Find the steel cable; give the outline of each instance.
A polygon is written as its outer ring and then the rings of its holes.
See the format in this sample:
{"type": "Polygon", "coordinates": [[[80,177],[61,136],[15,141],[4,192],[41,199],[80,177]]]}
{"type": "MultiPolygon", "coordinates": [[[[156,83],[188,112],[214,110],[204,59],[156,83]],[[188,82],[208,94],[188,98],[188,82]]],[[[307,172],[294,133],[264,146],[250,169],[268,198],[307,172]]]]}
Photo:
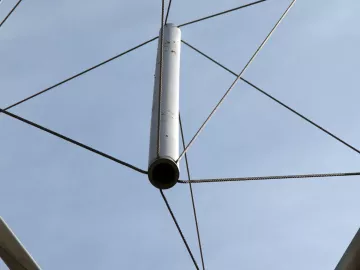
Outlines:
{"type": "Polygon", "coordinates": [[[170,213],[175,224],[182,239],[192,260],[197,270],[199,270],[199,268],[195,259],[187,242],[177,221],[173,212],[172,211],[170,206],[165,196],[165,195],[161,189],[160,191],[161,195],[168,209],[169,213],[170,213]]]}
{"type": "Polygon", "coordinates": [[[244,8],[267,1],[268,0],[262,0],[254,2],[244,5],[231,9],[221,12],[208,16],[201,18],[185,23],[178,25],[179,28],[182,27],[199,22],[205,20],[218,16],[226,14],[240,9],[244,8]]]}
{"type": "Polygon", "coordinates": [[[0,112],[1,112],[11,117],[21,121],[27,124],[53,135],[66,141],[83,148],[99,155],[118,163],[122,165],[132,169],[143,174],[147,174],[147,171],[143,170],[132,165],[128,163],[118,159],[105,153],[79,142],[72,139],[54,131],[40,125],[9,112],[5,111],[5,110],[0,108],[0,112]]]}
{"type": "Polygon", "coordinates": [[[161,108],[162,88],[163,59],[164,33],[164,4],[165,6],[164,0],[162,0],[162,4],[161,23],[160,44],[160,66],[159,75],[158,104],[158,109],[157,138],[157,157],[161,156],[160,155],[160,136],[161,108]]]}
{"type": "MultiPolygon", "coordinates": [[[[334,134],[319,125],[305,116],[282,102],[268,93],[263,90],[244,78],[240,77],[241,80],[251,86],[258,91],[284,107],[300,117],[304,120],[308,122],[319,129],[335,139],[351,149],[360,154],[360,150],[359,150],[334,134]]],[[[183,40],[182,41],[183,43],[200,54],[219,66],[233,75],[237,77],[239,75],[235,73],[235,72],[231,70],[212,58],[193,46],[187,42],[183,40]]]]}
{"type": "Polygon", "coordinates": [[[171,8],[172,0],[170,0],[169,3],[167,11],[165,20],[165,24],[167,24],[169,13],[171,8]]]}
{"type": "Polygon", "coordinates": [[[271,30],[267,36],[260,45],[250,59],[237,77],[231,85],[217,104],[211,112],[203,123],[190,141],[177,160],[177,163],[187,151],[194,141],[199,135],[207,123],[212,117],[227,96],[234,87],[239,80],[242,75],[246,70],[269,39],[278,26],[289,11],[296,1],[297,0],[293,0],[282,15],[275,25],[271,30]]]}
{"type": "MultiPolygon", "coordinates": [[[[199,228],[196,210],[194,196],[192,187],[191,180],[189,165],[188,161],[187,154],[185,154],[185,161],[187,172],[189,183],[190,192],[192,203],[193,211],[195,222],[197,234],[198,242],[201,258],[203,270],[205,270],[205,267],[203,254],[201,241],[199,228]]],[[[181,135],[183,148],[185,149],[185,142],[184,135],[181,118],[180,114],[179,113],[179,117],[180,129],[181,135]]]]}
{"type": "Polygon", "coordinates": [[[44,89],[28,97],[5,108],[4,110],[8,110],[18,105],[44,93],[57,87],[72,80],[85,74],[90,71],[95,69],[118,58],[139,48],[157,39],[159,37],[155,37],[142,43],[128,50],[108,59],[98,64],[87,69],[68,78],[62,81],[44,89]]]}
{"type": "Polygon", "coordinates": [[[351,172],[349,173],[337,173],[317,174],[313,174],[293,175],[271,176],[248,177],[230,178],[221,178],[207,179],[187,180],[178,180],[179,183],[186,184],[190,182],[194,184],[201,183],[227,182],[251,181],[264,180],[288,179],[312,178],[320,178],[335,177],[356,176],[360,176],[360,172],[351,172]]]}
{"type": "Polygon", "coordinates": [[[0,29],[3,25],[11,15],[16,9],[22,1],[23,0],[19,0],[16,4],[7,15],[0,24],[0,29]]]}

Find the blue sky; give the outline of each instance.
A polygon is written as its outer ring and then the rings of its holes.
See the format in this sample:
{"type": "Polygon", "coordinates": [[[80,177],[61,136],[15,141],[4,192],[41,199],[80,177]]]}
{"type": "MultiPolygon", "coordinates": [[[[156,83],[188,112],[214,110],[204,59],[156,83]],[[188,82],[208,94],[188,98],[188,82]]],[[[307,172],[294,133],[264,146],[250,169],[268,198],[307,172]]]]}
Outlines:
{"type": "MultiPolygon", "coordinates": [[[[158,191],[148,181],[146,177],[1,114],[0,150],[0,214],[12,228],[43,269],[192,269],[193,265],[158,191]]],[[[326,179],[286,180],[194,185],[206,269],[232,269],[325,270],[334,268],[359,226],[358,205],[359,177],[326,179]]],[[[158,34],[160,19],[160,1],[49,1],[24,1],[0,30],[0,104],[2,108],[153,37],[158,34]]],[[[356,12],[360,7],[359,1],[299,0],[243,77],[359,148],[359,93],[357,86],[359,65],[357,48],[360,41],[358,27],[360,19],[356,12]]],[[[197,178],[359,171],[357,154],[243,83],[239,82],[188,152],[192,177],[197,178]]],[[[157,44],[154,42],[10,111],[145,169],[147,164],[153,80],[157,44]]],[[[182,28],[182,38],[238,73],[291,1],[285,0],[270,0],[264,3],[220,17],[182,28]]],[[[232,76],[183,45],[181,64],[181,111],[186,139],[189,140],[234,79],[232,76]]],[[[178,24],[247,3],[243,0],[209,1],[174,0],[169,21],[178,24]]],[[[166,194],[191,248],[200,262],[188,185],[177,185],[166,194]]],[[[4,0],[0,7],[0,18],[4,17],[14,4],[14,0],[4,0]]],[[[183,163],[180,177],[186,178],[183,163]]]]}

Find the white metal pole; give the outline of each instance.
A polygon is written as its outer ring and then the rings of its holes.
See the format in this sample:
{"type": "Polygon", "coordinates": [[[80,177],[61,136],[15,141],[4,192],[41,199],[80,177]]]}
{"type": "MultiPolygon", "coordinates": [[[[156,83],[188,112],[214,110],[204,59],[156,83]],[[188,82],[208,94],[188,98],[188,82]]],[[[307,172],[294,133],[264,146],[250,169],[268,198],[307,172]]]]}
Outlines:
{"type": "Polygon", "coordinates": [[[149,163],[148,174],[150,182],[156,187],[161,189],[165,189],[173,187],[179,178],[179,168],[176,162],[179,155],[179,89],[181,33],[180,29],[173,24],[166,24],[164,27],[163,40],[162,83],[161,100],[159,105],[160,63],[161,43],[161,39],[159,38],[155,76],[151,124],[149,154],[149,163]],[[158,115],[160,105],[160,125],[158,125],[158,115]],[[159,154],[158,151],[158,128],[160,128],[159,133],[159,154]]]}
{"type": "Polygon", "coordinates": [[[30,270],[40,270],[40,268],[31,256],[18,239],[5,222],[0,216],[0,257],[8,267],[9,269],[14,270],[21,270],[25,269],[30,270]]]}

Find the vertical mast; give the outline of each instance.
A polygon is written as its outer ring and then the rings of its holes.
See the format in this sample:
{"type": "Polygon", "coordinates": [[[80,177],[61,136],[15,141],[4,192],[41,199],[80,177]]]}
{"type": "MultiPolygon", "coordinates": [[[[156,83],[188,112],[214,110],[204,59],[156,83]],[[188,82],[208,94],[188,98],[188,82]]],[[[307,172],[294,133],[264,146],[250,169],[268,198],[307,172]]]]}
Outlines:
{"type": "Polygon", "coordinates": [[[159,39],[157,54],[154,89],[151,123],[149,154],[149,163],[148,174],[150,182],[156,187],[160,189],[165,189],[173,187],[179,178],[179,168],[176,162],[179,156],[179,89],[181,33],[180,29],[173,24],[166,24],[164,27],[163,38],[162,77],[162,83],[160,100],[159,104],[160,82],[160,69],[161,39],[159,39]],[[160,108],[160,126],[158,120],[159,106],[160,108]]]}

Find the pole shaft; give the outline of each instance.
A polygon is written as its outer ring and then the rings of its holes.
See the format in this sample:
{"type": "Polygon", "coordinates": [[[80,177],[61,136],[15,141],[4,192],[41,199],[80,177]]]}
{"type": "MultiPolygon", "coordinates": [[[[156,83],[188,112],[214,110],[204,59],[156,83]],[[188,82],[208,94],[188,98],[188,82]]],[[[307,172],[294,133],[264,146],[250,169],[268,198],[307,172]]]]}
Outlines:
{"type": "Polygon", "coordinates": [[[159,41],[158,46],[153,97],[150,138],[149,155],[149,171],[154,162],[165,159],[174,163],[178,171],[178,167],[175,161],[179,155],[179,89],[180,67],[181,32],[179,28],[172,24],[166,24],[164,27],[162,69],[162,90],[160,99],[159,100],[160,68],[160,62],[161,44],[159,41]],[[158,117],[159,107],[160,105],[160,118],[158,117]],[[159,118],[161,123],[157,122],[159,118]],[[158,142],[159,144],[159,152],[158,149],[158,142]]]}

